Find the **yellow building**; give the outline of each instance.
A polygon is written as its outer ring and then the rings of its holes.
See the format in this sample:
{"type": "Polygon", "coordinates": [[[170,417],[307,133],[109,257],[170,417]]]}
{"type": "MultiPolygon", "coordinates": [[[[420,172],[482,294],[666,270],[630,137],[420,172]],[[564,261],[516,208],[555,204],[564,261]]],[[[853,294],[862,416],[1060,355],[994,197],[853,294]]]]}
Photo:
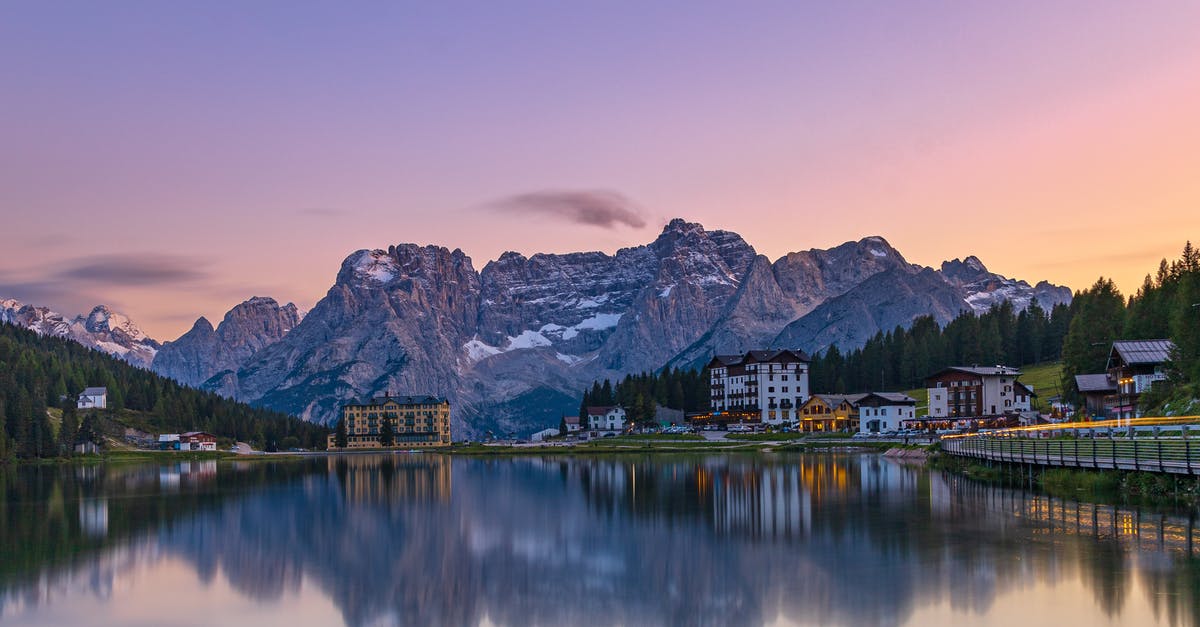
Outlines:
{"type": "Polygon", "coordinates": [[[806,432],[859,431],[859,415],[858,402],[867,395],[863,394],[849,395],[840,395],[818,394],[809,398],[801,407],[799,413],[800,421],[799,428],[806,432]]]}
{"type": "MultiPolygon", "coordinates": [[[[450,442],[450,406],[447,399],[430,396],[384,396],[373,397],[369,402],[343,405],[341,419],[346,427],[347,449],[382,448],[403,448],[449,446],[450,442]],[[386,432],[385,423],[392,429],[393,443],[387,447],[382,446],[381,435],[386,432]]],[[[336,431],[328,436],[328,449],[336,450],[336,431]]]]}

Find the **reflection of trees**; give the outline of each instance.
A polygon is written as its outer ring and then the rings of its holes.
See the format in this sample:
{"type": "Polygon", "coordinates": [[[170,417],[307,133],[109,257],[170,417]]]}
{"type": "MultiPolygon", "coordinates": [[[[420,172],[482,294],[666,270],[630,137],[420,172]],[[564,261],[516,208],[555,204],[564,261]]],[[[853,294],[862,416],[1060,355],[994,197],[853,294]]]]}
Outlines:
{"type": "MultiPolygon", "coordinates": [[[[334,456],[280,466],[288,482],[220,477],[169,497],[212,507],[180,506],[187,515],[160,519],[165,530],[153,536],[158,546],[193,563],[204,579],[224,571],[237,589],[259,600],[279,599],[309,578],[331,597],[349,623],[471,624],[488,617],[497,624],[762,624],[780,612],[792,621],[816,623],[899,623],[922,604],[945,601],[962,610],[985,611],[997,596],[1036,580],[1081,577],[1110,617],[1122,611],[1133,572],[1143,578],[1160,614],[1194,623],[1197,575],[1186,518],[1141,518],[1126,511],[1095,509],[906,467],[877,456],[820,455],[469,459],[424,455],[334,456]]],[[[65,492],[94,498],[120,488],[158,496],[163,481],[106,475],[98,480],[108,488],[76,486],[65,492]]],[[[69,477],[6,487],[49,494],[81,479],[69,477]]],[[[104,542],[88,538],[75,513],[62,514],[82,542],[104,542]]],[[[70,497],[41,499],[46,509],[81,507],[70,497]]],[[[109,500],[109,541],[116,536],[109,500]]]]}

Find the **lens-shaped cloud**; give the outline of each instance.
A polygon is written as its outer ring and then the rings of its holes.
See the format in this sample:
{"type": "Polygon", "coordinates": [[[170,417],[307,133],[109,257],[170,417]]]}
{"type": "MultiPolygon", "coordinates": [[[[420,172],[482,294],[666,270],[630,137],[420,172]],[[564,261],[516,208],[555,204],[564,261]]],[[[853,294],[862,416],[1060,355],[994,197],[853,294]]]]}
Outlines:
{"type": "Polygon", "coordinates": [[[542,215],[573,223],[611,229],[623,224],[632,228],[644,228],[647,223],[638,207],[630,200],[619,193],[602,190],[545,190],[511,196],[488,203],[486,207],[498,212],[506,213],[542,215]]]}
{"type": "Polygon", "coordinates": [[[94,284],[116,286],[152,286],[195,281],[207,278],[208,274],[198,269],[196,261],[174,256],[159,254],[103,255],[79,258],[71,261],[54,276],[61,281],[86,281],[94,284]]]}

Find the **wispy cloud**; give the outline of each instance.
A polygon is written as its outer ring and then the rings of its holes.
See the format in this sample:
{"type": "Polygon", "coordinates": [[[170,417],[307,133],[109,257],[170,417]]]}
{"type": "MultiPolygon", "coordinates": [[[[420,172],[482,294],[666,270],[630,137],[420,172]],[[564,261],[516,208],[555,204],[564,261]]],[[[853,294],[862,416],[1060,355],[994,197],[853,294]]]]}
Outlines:
{"type": "Polygon", "coordinates": [[[155,286],[197,281],[208,277],[208,273],[200,270],[195,260],[171,255],[159,254],[124,254],[120,255],[102,255],[79,258],[69,261],[55,275],[56,279],[69,282],[81,281],[100,286],[155,286]]]}
{"type": "Polygon", "coordinates": [[[340,217],[349,213],[347,210],[330,207],[307,207],[296,210],[297,214],[303,217],[310,217],[323,218],[340,217]]]}
{"type": "Polygon", "coordinates": [[[545,190],[515,195],[487,203],[485,207],[491,210],[503,213],[542,215],[573,223],[611,229],[623,224],[632,228],[644,228],[647,224],[640,208],[627,198],[616,192],[600,190],[545,190]]]}

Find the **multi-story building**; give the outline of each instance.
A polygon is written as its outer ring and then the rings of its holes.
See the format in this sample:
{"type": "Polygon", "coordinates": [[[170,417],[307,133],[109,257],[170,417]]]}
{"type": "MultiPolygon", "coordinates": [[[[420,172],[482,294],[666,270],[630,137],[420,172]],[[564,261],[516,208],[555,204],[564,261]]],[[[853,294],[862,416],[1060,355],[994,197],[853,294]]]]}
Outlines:
{"type": "Polygon", "coordinates": [[[902,421],[912,421],[915,417],[915,410],[916,400],[902,393],[873,392],[865,395],[857,400],[858,416],[861,426],[860,431],[864,433],[873,433],[898,430],[903,427],[902,421]]]}
{"type": "Polygon", "coordinates": [[[1033,390],[1018,381],[1021,373],[1018,369],[1004,366],[978,367],[949,367],[927,378],[929,419],[948,419],[996,417],[1030,410],[1033,390]]]}
{"type": "Polygon", "coordinates": [[[1113,418],[1125,418],[1140,417],[1138,402],[1141,394],[1149,390],[1154,383],[1166,379],[1165,365],[1176,345],[1168,339],[1156,339],[1154,340],[1126,340],[1113,342],[1106,368],[1109,380],[1115,382],[1113,414],[1113,418]]]}
{"type": "Polygon", "coordinates": [[[859,413],[858,402],[865,394],[844,395],[814,394],[802,405],[798,414],[798,427],[805,432],[854,431],[859,430],[859,413]]]}
{"type": "Polygon", "coordinates": [[[754,350],[741,355],[718,355],[709,363],[710,381],[711,419],[718,422],[755,421],[777,425],[798,420],[800,408],[810,397],[808,376],[811,359],[804,352],[797,350],[754,350]]]}
{"type": "Polygon", "coordinates": [[[590,406],[586,408],[588,427],[591,430],[598,430],[617,431],[623,429],[626,418],[626,413],[624,409],[618,406],[590,406]]]}
{"type": "MultiPolygon", "coordinates": [[[[447,399],[430,396],[392,396],[384,394],[362,403],[343,404],[341,420],[346,424],[347,448],[382,448],[381,436],[385,423],[390,426],[393,436],[393,447],[407,448],[418,447],[445,446],[450,445],[450,406],[447,399]]],[[[327,448],[336,449],[336,432],[329,435],[327,448]]]]}

